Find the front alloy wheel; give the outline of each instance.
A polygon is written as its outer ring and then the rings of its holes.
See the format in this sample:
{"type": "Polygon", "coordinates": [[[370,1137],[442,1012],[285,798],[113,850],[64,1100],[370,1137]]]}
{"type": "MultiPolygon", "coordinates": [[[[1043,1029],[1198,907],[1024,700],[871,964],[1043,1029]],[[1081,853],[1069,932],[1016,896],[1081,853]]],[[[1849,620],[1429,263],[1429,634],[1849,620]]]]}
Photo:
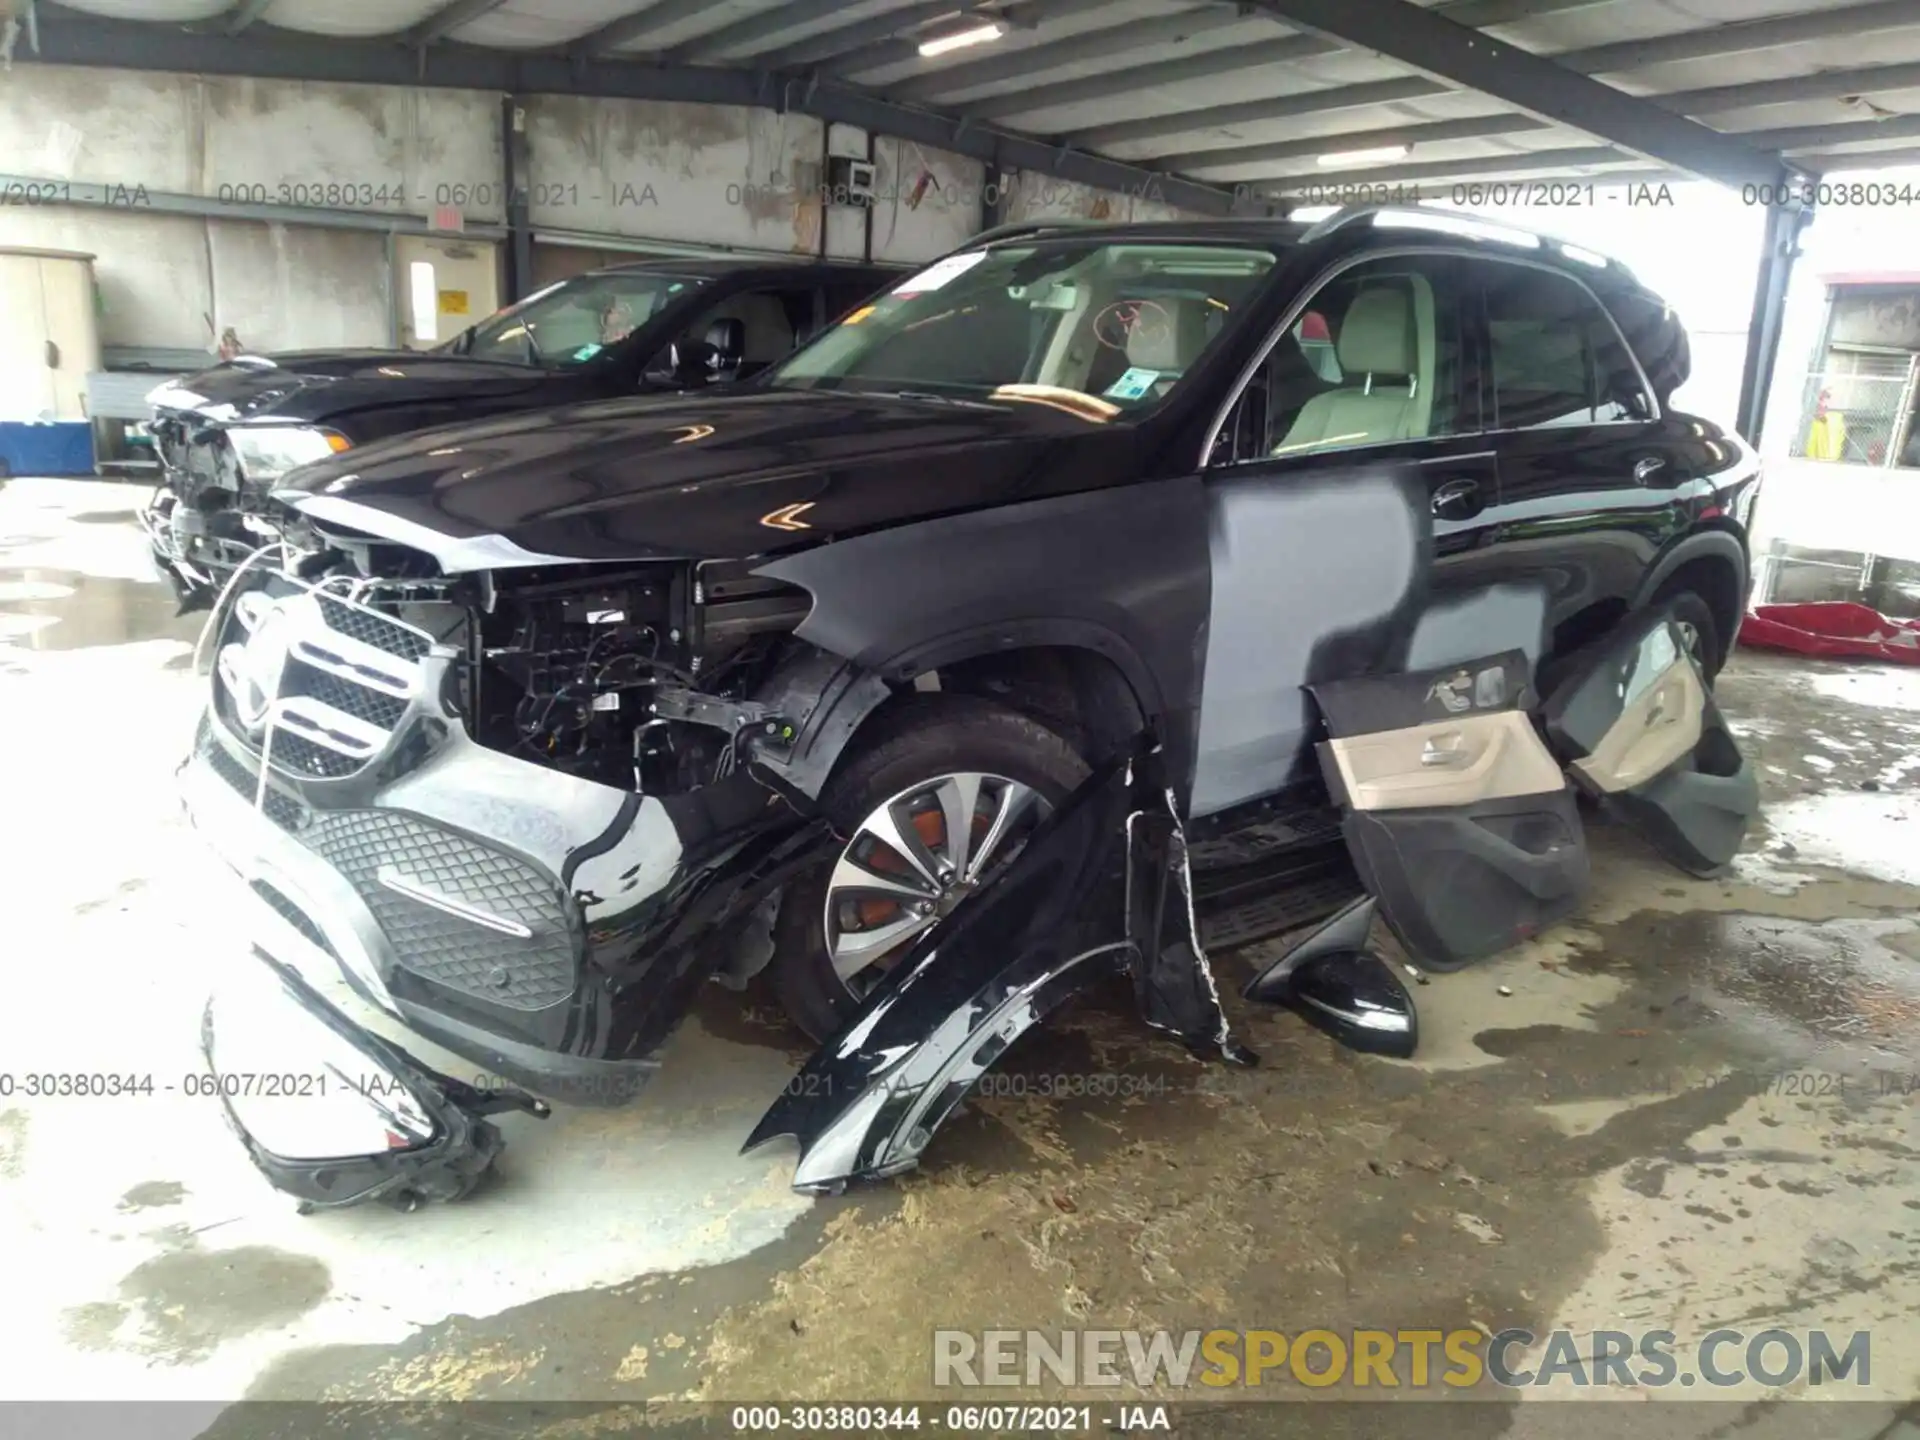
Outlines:
{"type": "Polygon", "coordinates": [[[837,850],[788,884],[781,900],[769,979],[789,1018],[816,1040],[824,1040],[850,1021],[905,949],[974,891],[996,879],[1038,825],[1088,777],[1088,765],[1060,735],[1026,714],[976,694],[934,692],[899,698],[857,735],[818,799],[818,808],[840,839],[837,850]]]}
{"type": "Polygon", "coordinates": [[[865,995],[911,940],[945,916],[1003,861],[1012,857],[1051,807],[1035,789],[1004,776],[967,772],[942,775],[893,796],[867,816],[841,854],[828,881],[823,928],[834,972],[856,999],[865,995]]]}

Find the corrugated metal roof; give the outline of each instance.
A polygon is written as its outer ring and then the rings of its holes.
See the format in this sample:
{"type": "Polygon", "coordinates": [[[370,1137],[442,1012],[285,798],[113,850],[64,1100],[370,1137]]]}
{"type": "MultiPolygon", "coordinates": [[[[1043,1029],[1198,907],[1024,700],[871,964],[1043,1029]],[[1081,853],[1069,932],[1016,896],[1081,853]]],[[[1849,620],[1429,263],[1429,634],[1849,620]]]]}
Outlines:
{"type": "MultiPolygon", "coordinates": [[[[1570,126],[1527,116],[1498,97],[1461,88],[1228,0],[650,0],[197,0],[65,0],[65,8],[103,16],[237,31],[254,25],[302,35],[370,37],[816,74],[883,97],[1218,183],[1307,184],[1330,179],[1472,176],[1551,172],[1559,155],[1567,175],[1649,172],[1647,159],[1570,126]],[[978,19],[998,19],[1007,31],[998,41],[927,59],[916,52],[919,40],[978,19]],[[1387,143],[1398,135],[1409,152],[1376,165],[1322,164],[1321,156],[1387,143]]],[[[1920,145],[1920,0],[1442,0],[1436,12],[1724,132],[1753,134],[1755,149],[1783,150],[1810,169],[1856,167],[1878,154],[1909,160],[1920,145]]]]}

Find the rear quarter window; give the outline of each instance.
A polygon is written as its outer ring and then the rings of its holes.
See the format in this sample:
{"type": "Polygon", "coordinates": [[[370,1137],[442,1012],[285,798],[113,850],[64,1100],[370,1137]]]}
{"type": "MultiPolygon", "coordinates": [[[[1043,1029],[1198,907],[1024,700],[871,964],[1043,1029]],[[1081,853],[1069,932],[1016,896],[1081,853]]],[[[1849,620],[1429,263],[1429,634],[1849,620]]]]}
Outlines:
{"type": "Polygon", "coordinates": [[[1643,292],[1617,291],[1601,297],[1644,370],[1664,411],[1671,396],[1690,376],[1690,342],[1678,315],[1659,298],[1643,292]]]}

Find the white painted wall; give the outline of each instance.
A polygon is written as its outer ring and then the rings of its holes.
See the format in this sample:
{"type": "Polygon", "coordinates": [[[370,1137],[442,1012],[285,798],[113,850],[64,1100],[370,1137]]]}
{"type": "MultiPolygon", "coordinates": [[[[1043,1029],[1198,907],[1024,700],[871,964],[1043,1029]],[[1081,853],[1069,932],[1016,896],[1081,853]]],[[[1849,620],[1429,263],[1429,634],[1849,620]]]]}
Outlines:
{"type": "Polygon", "coordinates": [[[1033,171],[1010,172],[1006,181],[1005,219],[1009,223],[1045,219],[1070,219],[1121,222],[1148,222],[1183,218],[1189,213],[1165,201],[1156,186],[1148,185],[1137,191],[1114,191],[1062,180],[1033,171]]]}
{"type": "Polygon", "coordinates": [[[876,260],[909,262],[930,258],[958,248],[981,228],[985,168],[980,161],[883,135],[875,143],[877,197],[873,211],[873,255],[876,260]]]}
{"type": "MultiPolygon", "coordinates": [[[[228,325],[256,349],[388,343],[391,332],[390,267],[384,234],[167,215],[142,209],[136,191],[426,216],[436,203],[455,202],[470,223],[501,223],[505,202],[496,95],[480,92],[166,75],[17,63],[0,74],[0,173],[128,187],[127,207],[0,206],[0,243],[75,249],[97,254],[104,345],[210,350],[228,325]]],[[[527,98],[532,220],[537,231],[819,254],[823,211],[818,191],[825,148],[864,158],[865,132],[763,109],[535,96],[527,98]]],[[[979,228],[981,166],[962,157],[881,136],[873,142],[882,198],[872,217],[876,259],[925,260],[957,246],[979,228]]],[[[860,210],[827,206],[828,252],[853,258],[865,250],[867,218],[860,210]]]]}
{"type": "Polygon", "coordinates": [[[763,110],[693,104],[535,96],[527,101],[531,215],[536,230],[550,229],[814,254],[819,247],[819,178],[823,154],[822,124],[818,119],[763,110]]]}

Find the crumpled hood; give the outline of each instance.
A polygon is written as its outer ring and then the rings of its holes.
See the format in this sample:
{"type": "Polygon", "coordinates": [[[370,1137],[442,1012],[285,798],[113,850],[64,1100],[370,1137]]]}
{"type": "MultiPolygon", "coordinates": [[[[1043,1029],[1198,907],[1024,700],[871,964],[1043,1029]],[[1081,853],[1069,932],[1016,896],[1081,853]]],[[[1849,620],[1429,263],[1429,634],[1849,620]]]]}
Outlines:
{"type": "Polygon", "coordinates": [[[537,558],[610,559],[680,556],[735,557],[783,549],[902,521],[1125,481],[1141,473],[1137,431],[1131,425],[1098,423],[1036,402],[965,404],[878,394],[750,389],[695,396],[639,397],[526,412],[491,421],[425,431],[300,467],[275,496],[322,519],[447,554],[473,555],[475,547],[435,544],[501,537],[537,558]]]}
{"type": "Polygon", "coordinates": [[[299,422],[316,422],[356,410],[435,401],[510,395],[539,388],[547,377],[540,369],[429,352],[373,350],[317,350],[240,357],[163,386],[150,398],[159,409],[190,413],[216,423],[251,422],[282,418],[299,422]]]}

